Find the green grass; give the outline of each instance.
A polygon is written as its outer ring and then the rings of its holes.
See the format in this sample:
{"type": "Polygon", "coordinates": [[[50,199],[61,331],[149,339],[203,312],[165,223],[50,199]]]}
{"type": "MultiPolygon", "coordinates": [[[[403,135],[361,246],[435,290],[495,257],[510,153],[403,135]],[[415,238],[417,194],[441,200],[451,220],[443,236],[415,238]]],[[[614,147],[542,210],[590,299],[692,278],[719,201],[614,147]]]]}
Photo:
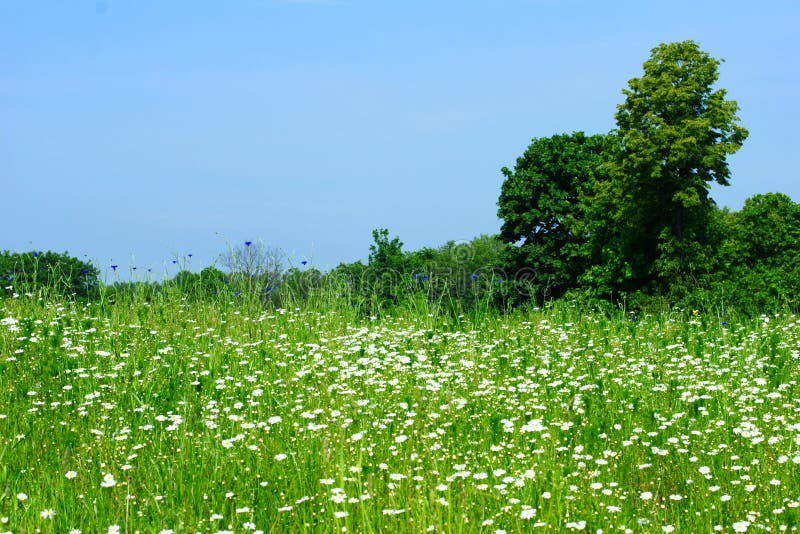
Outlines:
{"type": "Polygon", "coordinates": [[[584,313],[565,304],[546,310],[444,317],[423,304],[394,314],[364,319],[337,302],[307,303],[295,310],[263,310],[253,304],[230,302],[190,303],[177,297],[89,305],[21,296],[0,304],[0,532],[107,532],[113,524],[122,532],[300,532],[378,532],[569,531],[639,532],[794,531],[800,515],[800,396],[798,389],[800,318],[787,314],[728,324],[704,315],[612,316],[584,313]]]}

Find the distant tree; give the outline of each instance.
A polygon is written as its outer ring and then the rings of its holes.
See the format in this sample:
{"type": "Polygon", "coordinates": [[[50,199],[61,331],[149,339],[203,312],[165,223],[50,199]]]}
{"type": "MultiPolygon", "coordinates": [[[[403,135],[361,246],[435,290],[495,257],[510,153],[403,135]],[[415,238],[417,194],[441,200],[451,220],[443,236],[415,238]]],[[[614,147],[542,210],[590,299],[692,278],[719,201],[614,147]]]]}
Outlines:
{"type": "Polygon", "coordinates": [[[70,256],[67,252],[62,253],[35,251],[20,253],[14,253],[4,250],[0,255],[0,283],[9,293],[42,290],[49,290],[62,295],[84,298],[95,297],[99,292],[99,270],[91,264],[70,256]]]}
{"type": "Polygon", "coordinates": [[[361,282],[367,289],[371,288],[374,295],[380,302],[396,304],[405,290],[406,284],[407,266],[406,259],[402,250],[403,243],[396,237],[390,239],[388,229],[374,229],[372,233],[374,242],[369,247],[368,267],[361,282]]]}
{"type": "Polygon", "coordinates": [[[178,287],[184,289],[193,289],[195,285],[199,282],[199,275],[188,270],[182,269],[172,278],[171,282],[178,287]]]}
{"type": "Polygon", "coordinates": [[[231,283],[245,291],[255,291],[262,293],[264,297],[279,285],[282,274],[285,269],[285,256],[280,249],[265,246],[263,242],[247,241],[232,248],[220,255],[219,262],[222,267],[228,271],[231,283]]]}
{"type": "Polygon", "coordinates": [[[222,291],[229,282],[228,276],[223,272],[215,267],[210,266],[203,269],[199,275],[199,282],[202,294],[209,297],[218,295],[222,291]]]}
{"type": "Polygon", "coordinates": [[[492,284],[497,283],[502,266],[500,261],[505,245],[495,236],[482,235],[471,240],[462,242],[450,241],[435,249],[427,247],[413,252],[406,253],[406,272],[411,274],[413,282],[412,289],[425,291],[430,301],[447,301],[458,304],[464,310],[472,308],[479,302],[484,303],[492,300],[492,284]]]}
{"type": "Polygon", "coordinates": [[[368,267],[360,261],[349,263],[341,263],[325,276],[336,282],[333,285],[339,286],[345,288],[349,288],[349,291],[359,291],[363,278],[368,267]]]}
{"type": "Polygon", "coordinates": [[[616,117],[621,149],[613,168],[613,179],[602,185],[598,200],[611,216],[609,221],[617,229],[618,253],[630,264],[633,285],[643,286],[657,278],[663,286],[694,280],[696,275],[708,270],[715,253],[707,231],[714,204],[708,193],[711,182],[728,186],[730,174],[727,157],[740,149],[749,132],[738,123],[738,103],[726,99],[725,89],[714,89],[720,62],[701,50],[693,40],[658,45],[644,64],[643,76],[629,80],[625,102],[619,106],[616,117]]]}
{"type": "Polygon", "coordinates": [[[213,299],[224,290],[229,281],[229,276],[212,266],[204,269],[199,273],[192,272],[187,270],[182,270],[176,274],[168,284],[177,288],[186,295],[194,298],[205,299],[213,299]]]}
{"type": "Polygon", "coordinates": [[[360,261],[349,263],[341,263],[325,275],[325,285],[330,288],[334,295],[355,306],[362,304],[372,296],[372,287],[367,287],[365,280],[370,279],[367,275],[368,267],[360,261]]]}
{"type": "Polygon", "coordinates": [[[293,267],[284,273],[281,279],[279,297],[282,305],[289,305],[301,300],[306,300],[314,294],[318,294],[323,290],[327,290],[324,283],[325,278],[322,272],[313,267],[305,269],[293,267]]]}
{"type": "Polygon", "coordinates": [[[527,285],[535,298],[557,297],[577,283],[577,279],[587,268],[591,259],[591,222],[587,217],[588,198],[592,197],[596,182],[602,179],[603,165],[616,145],[616,138],[612,134],[587,136],[582,131],[545,138],[536,138],[517,161],[514,170],[502,169],[505,179],[498,202],[498,216],[503,220],[499,238],[508,245],[503,263],[509,277],[527,285]]]}
{"type": "Polygon", "coordinates": [[[369,247],[369,256],[368,265],[372,268],[381,271],[401,271],[404,267],[404,257],[402,249],[403,244],[397,236],[390,240],[388,229],[374,229],[372,233],[374,242],[369,247]]]}

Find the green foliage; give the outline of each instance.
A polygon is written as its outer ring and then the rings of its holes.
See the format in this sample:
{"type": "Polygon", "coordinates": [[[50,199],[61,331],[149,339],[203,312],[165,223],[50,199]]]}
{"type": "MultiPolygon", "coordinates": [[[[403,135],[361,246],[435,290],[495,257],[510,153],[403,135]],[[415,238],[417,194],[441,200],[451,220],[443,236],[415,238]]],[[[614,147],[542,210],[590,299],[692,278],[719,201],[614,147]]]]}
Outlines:
{"type": "Polygon", "coordinates": [[[585,136],[582,132],[535,139],[513,169],[502,168],[505,179],[498,202],[498,213],[503,222],[500,239],[508,244],[501,263],[517,286],[527,286],[536,302],[567,294],[590,300],[597,297],[663,304],[662,298],[677,303],[722,306],[724,299],[715,298],[714,291],[734,296],[734,300],[749,308],[753,302],[779,302],[779,295],[796,294],[794,259],[797,255],[796,212],[789,198],[770,197],[751,199],[739,215],[719,211],[709,195],[710,184],[729,185],[730,173],[727,158],[739,149],[749,134],[739,123],[737,102],[726,99],[726,91],[715,88],[720,62],[689,41],[658,45],[644,64],[642,76],[630,80],[616,115],[617,130],[607,135],[585,136]],[[743,284],[758,289],[748,297],[743,284]]]}
{"type": "Polygon", "coordinates": [[[230,281],[228,275],[214,267],[207,267],[199,273],[195,273],[187,270],[182,270],[167,284],[176,288],[185,295],[200,299],[204,299],[213,298],[226,290],[226,287],[230,281]]]}
{"type": "Polygon", "coordinates": [[[390,239],[388,229],[373,231],[374,242],[370,248],[369,260],[366,265],[360,262],[341,264],[330,272],[319,277],[319,287],[349,300],[352,306],[370,314],[401,306],[446,308],[456,315],[461,312],[501,304],[509,300],[503,296],[500,272],[500,257],[505,246],[495,236],[480,236],[468,242],[450,241],[438,248],[425,248],[411,252],[402,252],[402,243],[397,237],[390,239]]]}
{"type": "Polygon", "coordinates": [[[501,280],[505,280],[501,258],[506,246],[495,236],[482,235],[466,242],[449,241],[437,249],[427,248],[407,254],[407,258],[416,291],[423,293],[429,302],[440,303],[462,310],[470,310],[504,303],[500,290],[501,280]]]}
{"type": "Polygon", "coordinates": [[[787,195],[779,193],[769,193],[755,196],[747,199],[742,209],[730,216],[730,234],[725,243],[724,260],[732,264],[748,265],[759,264],[769,268],[780,268],[785,269],[795,267],[800,256],[800,205],[793,202],[787,195]]]}
{"type": "Polygon", "coordinates": [[[639,307],[651,310],[664,310],[674,306],[689,310],[697,309],[711,311],[723,317],[734,315],[758,316],[766,312],[796,311],[800,307],[796,297],[800,292],[800,268],[795,260],[800,254],[800,206],[785,195],[778,193],[769,193],[748,198],[739,212],[715,209],[711,216],[708,232],[719,245],[717,254],[709,260],[714,264],[713,271],[700,276],[692,288],[682,284],[672,284],[666,291],[658,293],[630,293],[624,296],[628,302],[636,302],[639,307]]]}
{"type": "Polygon", "coordinates": [[[719,258],[720,270],[712,277],[712,286],[717,294],[726,295],[729,302],[754,313],[779,309],[786,306],[797,310],[797,296],[800,292],[800,266],[796,260],[800,255],[800,204],[794,203],[788,196],[778,193],[768,193],[748,198],[740,211],[732,213],[722,212],[718,214],[719,225],[724,235],[721,241],[719,258]]]}
{"type": "Polygon", "coordinates": [[[403,243],[396,237],[389,239],[389,229],[377,229],[372,232],[374,243],[370,245],[370,250],[368,263],[367,278],[361,282],[371,286],[375,297],[382,305],[398,303],[403,295],[406,282],[404,275],[407,270],[406,260],[402,250],[403,243]]]}
{"type": "Polygon", "coordinates": [[[616,115],[621,151],[612,168],[613,179],[602,185],[597,199],[611,216],[611,221],[618,232],[619,251],[633,267],[632,277],[638,286],[646,286],[649,280],[658,279],[661,288],[691,279],[710,271],[715,246],[707,232],[714,204],[708,193],[712,182],[728,186],[730,173],[726,157],[738,151],[749,133],[738,124],[738,103],[726,99],[726,91],[712,89],[718,77],[717,68],[720,62],[701,50],[693,41],[658,45],[644,64],[644,76],[629,81],[629,88],[623,91],[626,97],[616,115]]]}
{"type": "Polygon", "coordinates": [[[512,246],[506,249],[503,263],[509,278],[528,287],[531,295],[540,300],[561,295],[568,289],[575,286],[578,279],[589,267],[598,233],[604,229],[591,224],[589,199],[593,196],[596,184],[604,179],[604,164],[615,150],[617,139],[613,134],[588,136],[581,132],[535,139],[516,163],[514,170],[502,169],[505,179],[498,202],[498,215],[503,221],[499,238],[512,246]]]}
{"type": "Polygon", "coordinates": [[[0,255],[0,283],[8,294],[39,291],[52,292],[60,295],[87,298],[97,296],[99,291],[99,272],[92,264],[70,256],[66,252],[62,253],[35,251],[20,253],[14,253],[4,250],[0,255]]]}
{"type": "Polygon", "coordinates": [[[405,264],[402,249],[403,244],[397,236],[390,240],[388,229],[374,229],[372,233],[374,243],[369,246],[370,251],[368,265],[375,270],[382,272],[394,271],[401,272],[405,264]]]}
{"type": "Polygon", "coordinates": [[[278,293],[282,307],[288,307],[295,304],[298,301],[305,301],[319,292],[324,289],[323,274],[316,268],[302,269],[292,267],[287,272],[282,275],[280,287],[278,293]]]}

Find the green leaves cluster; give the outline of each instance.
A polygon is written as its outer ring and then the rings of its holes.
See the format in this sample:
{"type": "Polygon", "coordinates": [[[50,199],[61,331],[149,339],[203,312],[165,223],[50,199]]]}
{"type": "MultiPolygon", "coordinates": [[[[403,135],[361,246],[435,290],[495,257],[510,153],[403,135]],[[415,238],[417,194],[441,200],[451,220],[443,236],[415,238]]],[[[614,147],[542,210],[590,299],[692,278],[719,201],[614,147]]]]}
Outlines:
{"type": "Polygon", "coordinates": [[[710,286],[716,298],[722,298],[755,311],[763,312],[785,307],[796,309],[799,305],[797,298],[800,293],[800,264],[796,261],[800,254],[800,205],[782,193],[768,193],[749,198],[739,212],[720,211],[716,214],[715,229],[721,233],[718,260],[718,269],[711,278],[710,286]]]}
{"type": "Polygon", "coordinates": [[[591,200],[598,183],[603,181],[607,170],[604,165],[615,148],[616,138],[612,135],[587,136],[580,131],[569,135],[556,135],[549,138],[534,139],[512,171],[504,167],[502,171],[506,178],[501,190],[498,214],[503,221],[499,237],[503,242],[520,245],[506,249],[504,266],[517,282],[529,282],[532,296],[543,298],[560,295],[577,283],[578,279],[590,266],[592,235],[597,229],[592,228],[591,200]]]}

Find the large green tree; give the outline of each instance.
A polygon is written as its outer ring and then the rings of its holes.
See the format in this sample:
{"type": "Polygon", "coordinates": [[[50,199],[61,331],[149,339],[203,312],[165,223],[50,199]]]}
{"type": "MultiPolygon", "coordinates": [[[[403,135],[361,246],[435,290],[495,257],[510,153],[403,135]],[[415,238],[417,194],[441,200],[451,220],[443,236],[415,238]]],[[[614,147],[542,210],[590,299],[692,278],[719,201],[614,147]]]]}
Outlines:
{"type": "Polygon", "coordinates": [[[749,133],[739,123],[737,102],[726,99],[726,90],[715,89],[720,61],[703,52],[693,40],[660,45],[653,49],[641,77],[632,79],[624,91],[625,102],[619,106],[616,118],[621,148],[614,170],[615,179],[602,185],[598,199],[611,216],[611,223],[617,228],[621,254],[630,264],[632,283],[640,286],[656,279],[664,286],[688,281],[710,267],[715,248],[707,231],[714,204],[708,192],[712,182],[728,186],[730,174],[727,158],[740,148],[749,133]]]}
{"type": "Polygon", "coordinates": [[[505,179],[498,202],[498,215],[503,221],[499,238],[508,245],[505,266],[509,277],[528,286],[536,299],[556,297],[576,284],[578,278],[587,268],[591,259],[590,239],[593,235],[587,215],[588,199],[592,198],[597,180],[602,179],[603,165],[616,145],[615,135],[598,135],[588,136],[581,132],[534,139],[526,151],[517,161],[514,169],[502,168],[505,179]]]}

